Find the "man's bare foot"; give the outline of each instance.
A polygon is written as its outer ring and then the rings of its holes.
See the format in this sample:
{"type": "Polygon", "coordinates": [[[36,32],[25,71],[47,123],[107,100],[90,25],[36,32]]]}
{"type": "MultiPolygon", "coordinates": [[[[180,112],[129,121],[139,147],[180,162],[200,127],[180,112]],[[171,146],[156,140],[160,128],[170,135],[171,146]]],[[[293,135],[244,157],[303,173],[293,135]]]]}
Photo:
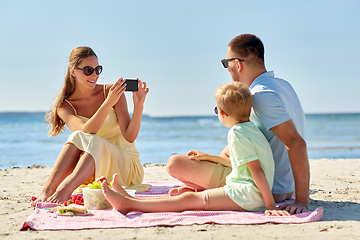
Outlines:
{"type": "Polygon", "coordinates": [[[125,215],[129,212],[130,212],[126,207],[126,203],[129,199],[125,196],[120,193],[123,192],[127,193],[126,192],[121,186],[121,192],[116,192],[110,189],[107,184],[106,181],[103,181],[101,185],[105,197],[113,207],[116,210],[125,215]]]}
{"type": "Polygon", "coordinates": [[[169,195],[172,196],[180,195],[186,192],[197,192],[197,190],[193,188],[187,187],[179,187],[177,188],[173,188],[169,190],[169,195]]]}

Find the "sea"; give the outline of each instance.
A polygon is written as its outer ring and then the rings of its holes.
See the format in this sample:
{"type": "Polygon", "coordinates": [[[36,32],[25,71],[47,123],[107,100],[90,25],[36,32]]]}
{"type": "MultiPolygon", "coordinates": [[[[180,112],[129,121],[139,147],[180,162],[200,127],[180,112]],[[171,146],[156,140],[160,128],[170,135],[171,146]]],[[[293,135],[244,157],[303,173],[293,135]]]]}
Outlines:
{"type": "MultiPolygon", "coordinates": [[[[174,153],[185,154],[191,149],[198,150],[212,154],[219,154],[226,145],[228,129],[221,124],[216,116],[164,117],[153,117],[144,115],[142,121],[141,128],[135,143],[140,155],[141,163],[166,163],[169,157],[174,153]]],[[[63,134],[53,137],[48,137],[49,126],[45,121],[45,112],[0,112],[0,168],[25,167],[34,165],[53,166],[60,151],[71,132],[68,130],[63,134]]],[[[310,159],[331,158],[337,159],[342,158],[360,158],[360,113],[348,113],[346,114],[307,114],[306,140],[310,159]]]]}

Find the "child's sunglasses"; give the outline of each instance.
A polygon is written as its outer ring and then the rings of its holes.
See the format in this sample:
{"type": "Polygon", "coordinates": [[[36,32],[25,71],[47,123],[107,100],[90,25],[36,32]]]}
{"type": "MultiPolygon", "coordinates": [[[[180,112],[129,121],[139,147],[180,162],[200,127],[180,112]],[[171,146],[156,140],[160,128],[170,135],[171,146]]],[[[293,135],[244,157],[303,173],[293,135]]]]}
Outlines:
{"type": "Polygon", "coordinates": [[[85,67],[81,69],[82,68],[75,68],[81,70],[82,70],[85,75],[88,76],[90,76],[95,70],[96,75],[100,75],[100,74],[102,71],[103,67],[101,65],[97,66],[96,68],[94,68],[90,66],[85,66],[85,67]]]}
{"type": "MultiPolygon", "coordinates": [[[[217,106],[215,106],[214,110],[215,114],[217,114],[218,116],[219,110],[217,106]]],[[[225,112],[223,113],[227,116],[228,116],[225,112]]]]}

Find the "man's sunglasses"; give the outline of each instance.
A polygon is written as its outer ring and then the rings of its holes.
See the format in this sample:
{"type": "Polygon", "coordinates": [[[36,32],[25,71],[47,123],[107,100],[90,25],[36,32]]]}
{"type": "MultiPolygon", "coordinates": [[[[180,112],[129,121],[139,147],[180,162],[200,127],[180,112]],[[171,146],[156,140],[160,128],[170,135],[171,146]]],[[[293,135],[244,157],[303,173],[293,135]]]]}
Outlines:
{"type": "Polygon", "coordinates": [[[90,66],[85,66],[85,67],[81,69],[82,68],[75,68],[81,70],[82,70],[85,75],[88,76],[90,76],[95,70],[96,75],[100,75],[100,74],[102,71],[103,67],[101,65],[97,66],[96,68],[94,68],[90,66]]]}
{"type": "Polygon", "coordinates": [[[236,59],[240,61],[241,62],[245,61],[243,60],[245,59],[235,58],[231,58],[229,59],[225,59],[221,60],[222,65],[223,63],[224,68],[228,68],[229,65],[228,62],[236,60],[236,59]]]}

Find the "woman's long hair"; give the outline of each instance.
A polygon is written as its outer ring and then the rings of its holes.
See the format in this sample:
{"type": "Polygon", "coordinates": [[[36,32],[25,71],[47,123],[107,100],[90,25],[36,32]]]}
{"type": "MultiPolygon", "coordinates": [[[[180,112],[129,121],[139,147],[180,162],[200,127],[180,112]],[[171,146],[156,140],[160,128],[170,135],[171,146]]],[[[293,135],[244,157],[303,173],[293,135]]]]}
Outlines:
{"type": "Polygon", "coordinates": [[[76,86],[75,78],[72,76],[71,71],[72,68],[76,68],[81,62],[85,58],[93,56],[98,57],[95,53],[91,48],[87,47],[78,47],[73,49],[71,53],[69,58],[69,62],[62,89],[53,103],[52,107],[46,114],[46,123],[50,124],[51,128],[48,134],[50,136],[55,136],[62,133],[65,123],[58,115],[57,111],[60,106],[64,100],[68,98],[75,90],[75,84],[76,86]]]}

